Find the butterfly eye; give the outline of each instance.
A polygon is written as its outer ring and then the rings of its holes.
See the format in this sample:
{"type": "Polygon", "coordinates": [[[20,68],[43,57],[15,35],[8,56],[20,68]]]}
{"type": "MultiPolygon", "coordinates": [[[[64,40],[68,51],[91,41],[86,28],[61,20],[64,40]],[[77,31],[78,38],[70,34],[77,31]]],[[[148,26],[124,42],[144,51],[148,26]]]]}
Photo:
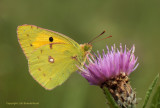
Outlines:
{"type": "Polygon", "coordinates": [[[49,41],[52,42],[53,42],[53,37],[49,37],[49,41]]]}

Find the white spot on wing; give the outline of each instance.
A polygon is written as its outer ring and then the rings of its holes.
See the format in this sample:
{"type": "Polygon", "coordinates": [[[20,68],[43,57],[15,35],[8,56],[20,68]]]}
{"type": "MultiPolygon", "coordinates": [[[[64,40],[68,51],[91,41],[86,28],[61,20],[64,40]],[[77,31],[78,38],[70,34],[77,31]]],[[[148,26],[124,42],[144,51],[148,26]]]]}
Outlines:
{"type": "Polygon", "coordinates": [[[49,55],[48,60],[50,63],[54,63],[54,58],[50,56],[49,55]]]}

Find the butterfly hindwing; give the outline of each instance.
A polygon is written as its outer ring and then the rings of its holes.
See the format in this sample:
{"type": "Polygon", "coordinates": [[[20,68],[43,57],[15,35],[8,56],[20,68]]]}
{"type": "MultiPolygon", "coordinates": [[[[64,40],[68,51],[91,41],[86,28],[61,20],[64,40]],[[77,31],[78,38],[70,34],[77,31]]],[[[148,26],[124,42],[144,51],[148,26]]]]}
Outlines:
{"type": "Polygon", "coordinates": [[[69,77],[71,73],[77,70],[76,64],[79,65],[79,63],[76,59],[72,58],[80,54],[76,52],[73,46],[68,46],[61,44],[55,44],[57,45],[53,45],[53,49],[50,49],[48,50],[49,45],[46,45],[41,47],[32,53],[32,54],[29,59],[29,67],[30,73],[36,81],[44,87],[44,88],[49,89],[55,88],[56,86],[60,85],[69,77]],[[68,50],[69,49],[71,50],[68,50]]]}

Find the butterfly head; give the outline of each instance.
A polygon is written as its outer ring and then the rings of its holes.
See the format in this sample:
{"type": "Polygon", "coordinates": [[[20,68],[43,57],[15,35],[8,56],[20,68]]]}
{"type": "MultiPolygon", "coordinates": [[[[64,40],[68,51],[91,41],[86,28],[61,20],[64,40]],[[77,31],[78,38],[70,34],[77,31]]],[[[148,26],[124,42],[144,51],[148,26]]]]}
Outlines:
{"type": "Polygon", "coordinates": [[[84,43],[86,44],[82,44],[80,45],[83,51],[86,53],[90,52],[92,49],[92,45],[88,43],[84,43]]]}

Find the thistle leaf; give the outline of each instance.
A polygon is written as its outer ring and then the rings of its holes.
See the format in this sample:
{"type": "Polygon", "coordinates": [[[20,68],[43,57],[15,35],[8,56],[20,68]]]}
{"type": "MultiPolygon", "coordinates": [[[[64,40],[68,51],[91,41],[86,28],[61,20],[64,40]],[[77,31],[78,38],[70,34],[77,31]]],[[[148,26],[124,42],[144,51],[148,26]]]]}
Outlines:
{"type": "Polygon", "coordinates": [[[152,99],[151,105],[150,108],[160,108],[160,86],[159,86],[156,91],[152,99]]]}
{"type": "Polygon", "coordinates": [[[108,101],[109,106],[112,108],[119,108],[117,104],[112,96],[109,91],[108,88],[104,87],[103,86],[104,93],[106,97],[106,98],[108,101]]]}
{"type": "Polygon", "coordinates": [[[153,90],[153,89],[155,86],[159,77],[159,74],[158,74],[153,81],[148,90],[146,93],[145,100],[143,106],[143,108],[145,108],[149,100],[151,94],[153,90]]]}

